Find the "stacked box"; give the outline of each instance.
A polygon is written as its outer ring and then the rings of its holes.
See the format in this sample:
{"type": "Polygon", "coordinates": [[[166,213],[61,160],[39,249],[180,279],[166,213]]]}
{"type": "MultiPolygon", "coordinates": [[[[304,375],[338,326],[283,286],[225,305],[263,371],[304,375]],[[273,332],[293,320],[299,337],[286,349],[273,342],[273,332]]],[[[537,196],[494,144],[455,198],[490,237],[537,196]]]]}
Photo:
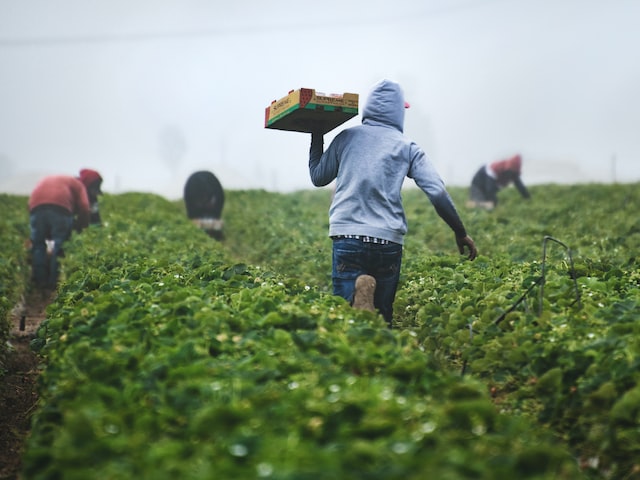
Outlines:
{"type": "Polygon", "coordinates": [[[349,93],[324,95],[308,88],[302,88],[290,91],[288,95],[278,100],[274,100],[265,110],[265,128],[311,133],[313,131],[329,132],[358,114],[358,94],[349,93]]]}

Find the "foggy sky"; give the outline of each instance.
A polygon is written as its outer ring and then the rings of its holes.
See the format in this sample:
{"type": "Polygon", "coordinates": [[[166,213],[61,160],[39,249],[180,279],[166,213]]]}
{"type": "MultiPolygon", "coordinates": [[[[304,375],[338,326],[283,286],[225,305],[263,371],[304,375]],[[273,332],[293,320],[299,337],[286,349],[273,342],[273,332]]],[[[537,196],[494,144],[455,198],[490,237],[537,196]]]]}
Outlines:
{"type": "MultiPolygon", "coordinates": [[[[149,191],[178,198],[188,175],[199,168],[214,171],[226,188],[283,191],[312,188],[307,169],[309,134],[264,129],[264,108],[290,90],[305,87],[328,93],[359,92],[361,107],[372,84],[383,77],[401,82],[411,106],[406,115],[405,133],[423,147],[449,185],[467,185],[478,166],[519,152],[523,157],[523,179],[526,184],[640,181],[640,61],[636,51],[640,41],[640,3],[636,0],[366,0],[313,2],[242,0],[233,2],[145,0],[128,1],[34,0],[30,2],[0,1],[0,190],[4,192],[28,194],[39,178],[48,173],[76,174],[83,167],[98,169],[104,177],[103,191],[149,191]]],[[[360,115],[325,137],[326,145],[340,129],[360,122],[360,115]]]]}

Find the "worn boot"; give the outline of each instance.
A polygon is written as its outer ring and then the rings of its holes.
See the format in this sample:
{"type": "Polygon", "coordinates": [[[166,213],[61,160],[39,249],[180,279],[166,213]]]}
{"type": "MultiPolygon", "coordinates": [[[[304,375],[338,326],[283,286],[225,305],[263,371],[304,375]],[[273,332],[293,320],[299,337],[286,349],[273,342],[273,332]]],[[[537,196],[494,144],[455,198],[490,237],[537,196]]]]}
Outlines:
{"type": "Polygon", "coordinates": [[[376,282],[375,278],[369,275],[361,275],[356,278],[354,296],[352,306],[355,308],[375,312],[374,301],[374,295],[376,286],[376,282]]]}

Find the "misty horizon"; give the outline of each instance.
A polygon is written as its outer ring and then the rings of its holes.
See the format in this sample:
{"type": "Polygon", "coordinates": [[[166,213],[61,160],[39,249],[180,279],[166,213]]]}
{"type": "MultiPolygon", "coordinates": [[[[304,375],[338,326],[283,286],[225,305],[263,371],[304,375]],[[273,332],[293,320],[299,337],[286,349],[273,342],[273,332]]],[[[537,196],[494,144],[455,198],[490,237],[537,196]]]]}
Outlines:
{"type": "MultiPolygon", "coordinates": [[[[526,184],[640,182],[640,145],[636,140],[640,117],[640,66],[631,53],[640,36],[635,26],[640,17],[640,4],[631,0],[618,0],[605,4],[596,0],[522,1],[487,0],[370,2],[327,2],[319,15],[311,15],[288,0],[269,2],[246,0],[223,6],[195,1],[182,3],[141,1],[131,5],[120,0],[94,6],[76,0],[35,1],[28,4],[0,4],[0,67],[5,85],[0,94],[0,192],[28,194],[40,177],[51,173],[75,175],[82,167],[100,171],[105,192],[144,191],[177,199],[190,172],[210,169],[228,189],[261,189],[284,192],[313,188],[308,175],[309,134],[264,129],[264,108],[291,90],[303,87],[329,93],[359,93],[361,110],[370,86],[382,77],[400,82],[411,105],[405,120],[405,133],[424,149],[448,185],[467,187],[479,166],[520,153],[523,159],[523,180],[526,184]]],[[[359,115],[325,136],[325,145],[341,130],[361,122],[359,115]]]]}

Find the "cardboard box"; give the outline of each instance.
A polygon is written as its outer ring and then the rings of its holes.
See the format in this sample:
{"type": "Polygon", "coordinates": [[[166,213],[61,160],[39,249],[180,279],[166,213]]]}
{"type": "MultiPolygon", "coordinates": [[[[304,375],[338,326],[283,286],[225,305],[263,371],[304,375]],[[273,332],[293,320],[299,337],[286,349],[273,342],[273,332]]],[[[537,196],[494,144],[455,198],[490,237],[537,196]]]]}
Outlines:
{"type": "Polygon", "coordinates": [[[311,133],[315,130],[320,130],[325,134],[358,114],[358,94],[349,93],[324,95],[308,88],[302,88],[290,91],[288,95],[278,100],[274,100],[265,110],[265,128],[311,133]]]}

